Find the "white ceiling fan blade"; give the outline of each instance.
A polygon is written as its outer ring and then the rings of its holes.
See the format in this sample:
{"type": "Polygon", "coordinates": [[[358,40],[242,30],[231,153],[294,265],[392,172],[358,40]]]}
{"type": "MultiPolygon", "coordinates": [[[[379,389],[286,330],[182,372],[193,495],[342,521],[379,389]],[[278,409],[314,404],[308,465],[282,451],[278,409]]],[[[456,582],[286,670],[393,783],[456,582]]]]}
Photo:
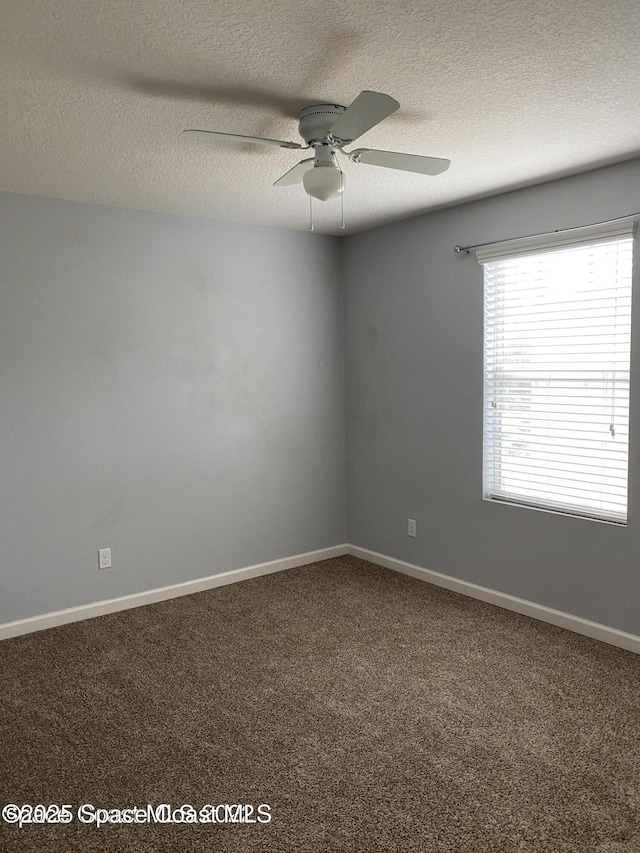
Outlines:
{"type": "Polygon", "coordinates": [[[218,132],[205,130],[187,129],[183,133],[200,136],[213,141],[231,140],[237,142],[244,142],[269,145],[291,149],[301,149],[303,146],[297,143],[271,139],[267,138],[262,138],[236,134],[218,132]]]}
{"type": "Polygon", "coordinates": [[[274,181],[274,186],[286,186],[295,184],[301,182],[304,174],[308,169],[313,168],[314,158],[310,158],[302,161],[297,164],[275,182],[274,181]]]}
{"type": "Polygon", "coordinates": [[[332,135],[346,142],[354,140],[397,110],[400,105],[395,99],[386,94],[364,90],[359,94],[353,102],[335,123],[330,130],[332,135]]]}
{"type": "Polygon", "coordinates": [[[395,169],[433,176],[446,171],[450,165],[450,160],[441,158],[362,148],[349,152],[349,159],[355,162],[395,169]]]}

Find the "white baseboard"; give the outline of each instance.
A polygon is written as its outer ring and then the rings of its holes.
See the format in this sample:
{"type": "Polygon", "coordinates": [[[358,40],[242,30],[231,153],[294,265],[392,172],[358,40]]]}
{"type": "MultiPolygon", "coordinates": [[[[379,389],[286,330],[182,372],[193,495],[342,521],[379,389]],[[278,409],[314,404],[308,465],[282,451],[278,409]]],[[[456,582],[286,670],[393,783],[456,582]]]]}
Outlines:
{"type": "Polygon", "coordinates": [[[343,544],[229,571],[194,580],[22,619],[0,625],[0,640],[34,632],[61,625],[186,595],[260,576],[349,554],[390,569],[450,590],[569,630],[612,645],[640,654],[640,637],[629,633],[469,582],[439,573],[355,545],[343,544]]]}
{"type": "Polygon", "coordinates": [[[635,653],[640,655],[640,636],[632,634],[501,592],[442,574],[357,546],[348,545],[349,554],[379,565],[476,599],[546,622],[635,653]]]}
{"type": "Polygon", "coordinates": [[[65,624],[178,597],[234,583],[256,577],[344,555],[348,552],[348,546],[343,544],[229,571],[194,580],[115,598],[96,602],[10,622],[0,625],[0,640],[34,632],[65,624]]]}

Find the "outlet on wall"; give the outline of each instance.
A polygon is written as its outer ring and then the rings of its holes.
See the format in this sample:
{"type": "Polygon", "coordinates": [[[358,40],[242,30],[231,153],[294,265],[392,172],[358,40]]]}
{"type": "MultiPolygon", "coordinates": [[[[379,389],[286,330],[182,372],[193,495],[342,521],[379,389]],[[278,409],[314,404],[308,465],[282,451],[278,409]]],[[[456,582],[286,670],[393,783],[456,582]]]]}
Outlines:
{"type": "Polygon", "coordinates": [[[410,519],[409,517],[408,522],[408,535],[411,537],[415,537],[417,536],[416,529],[416,520],[414,519],[410,519]]]}
{"type": "Polygon", "coordinates": [[[99,569],[103,569],[111,567],[111,548],[106,548],[104,549],[98,549],[98,563],[99,569]]]}

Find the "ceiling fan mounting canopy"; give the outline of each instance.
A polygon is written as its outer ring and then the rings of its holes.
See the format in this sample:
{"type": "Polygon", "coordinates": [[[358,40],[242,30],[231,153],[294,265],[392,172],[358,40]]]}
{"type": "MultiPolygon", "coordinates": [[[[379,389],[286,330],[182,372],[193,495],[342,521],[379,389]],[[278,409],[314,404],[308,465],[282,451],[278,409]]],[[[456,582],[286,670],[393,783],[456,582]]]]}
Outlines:
{"type": "Polygon", "coordinates": [[[309,146],[315,141],[327,140],[331,134],[331,129],[347,108],[340,105],[320,104],[306,107],[299,112],[299,134],[309,146]]]}
{"type": "Polygon", "coordinates": [[[311,105],[302,109],[299,115],[299,132],[306,144],[206,130],[185,130],[186,134],[197,135],[215,141],[225,140],[269,145],[292,149],[313,149],[314,156],[301,161],[277,180],[273,186],[288,186],[302,182],[307,193],[323,201],[337,196],[344,189],[344,177],[336,162],[335,154],[337,150],[347,156],[351,162],[378,166],[426,175],[436,175],[446,170],[451,163],[447,159],[364,148],[359,148],[347,153],[344,148],[394,112],[400,107],[399,103],[390,96],[382,93],[365,90],[359,94],[349,107],[331,103],[311,105]],[[304,176],[310,171],[318,172],[313,178],[304,176]],[[338,175],[332,174],[332,170],[337,170],[338,175]]]}

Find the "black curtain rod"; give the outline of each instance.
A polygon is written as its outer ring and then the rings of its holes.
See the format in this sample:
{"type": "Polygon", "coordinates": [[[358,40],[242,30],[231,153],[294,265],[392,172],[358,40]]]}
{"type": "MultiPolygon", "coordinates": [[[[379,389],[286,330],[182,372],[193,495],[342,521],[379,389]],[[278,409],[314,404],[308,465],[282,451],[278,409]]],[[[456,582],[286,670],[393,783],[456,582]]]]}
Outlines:
{"type": "Polygon", "coordinates": [[[514,241],[536,237],[543,237],[580,230],[587,228],[639,217],[640,212],[630,214],[586,225],[578,226],[530,235],[520,237],[508,238],[504,240],[496,240],[478,244],[463,246],[457,244],[454,248],[454,253],[459,254],[464,253],[468,254],[471,250],[500,243],[506,243],[514,241]]]}

